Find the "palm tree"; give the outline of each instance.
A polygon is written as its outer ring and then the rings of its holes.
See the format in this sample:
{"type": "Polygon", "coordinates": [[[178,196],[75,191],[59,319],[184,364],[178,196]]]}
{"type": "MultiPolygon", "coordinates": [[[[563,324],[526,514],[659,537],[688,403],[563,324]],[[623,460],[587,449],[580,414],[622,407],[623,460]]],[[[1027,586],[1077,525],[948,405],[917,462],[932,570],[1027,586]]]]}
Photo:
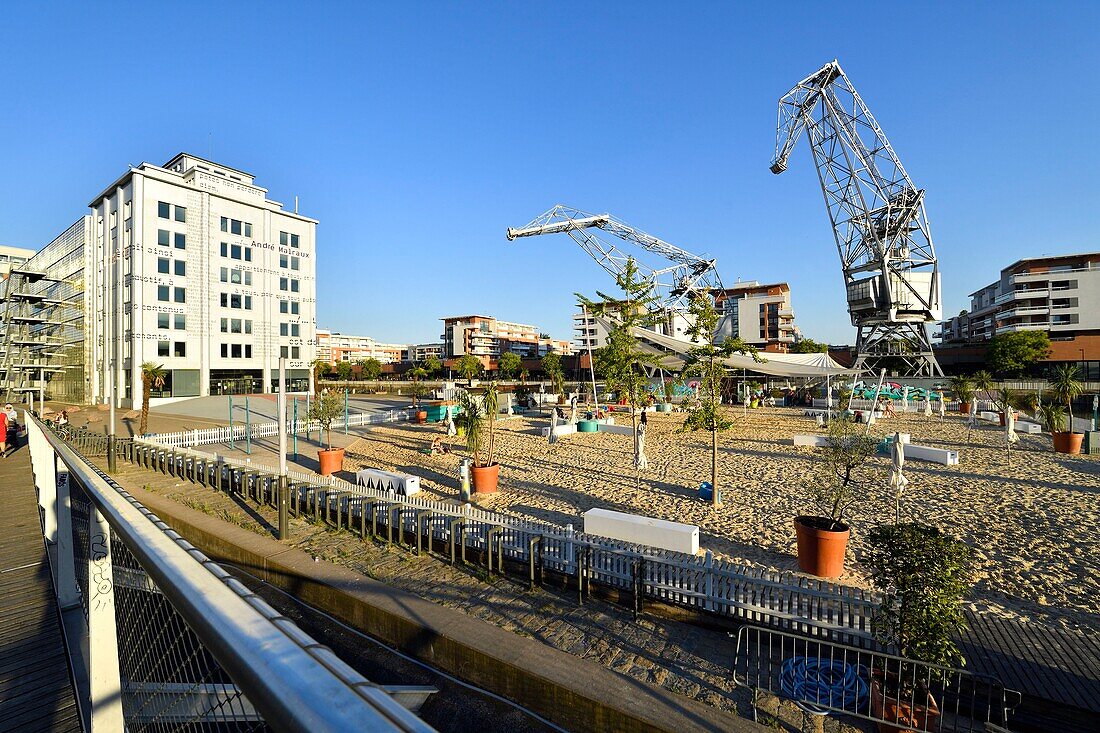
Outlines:
{"type": "Polygon", "coordinates": [[[159,365],[153,362],[148,361],[141,364],[141,370],[143,386],[142,399],[142,405],[139,430],[139,435],[145,435],[147,431],[149,410],[150,392],[154,389],[162,389],[166,381],[167,373],[163,365],[159,365]]]}
{"type": "Polygon", "coordinates": [[[1058,367],[1050,381],[1050,390],[1058,400],[1065,403],[1069,416],[1067,432],[1073,433],[1073,422],[1072,401],[1083,393],[1083,384],[1077,380],[1078,370],[1077,366],[1072,364],[1065,364],[1058,367]]]}
{"type": "Polygon", "coordinates": [[[991,400],[992,393],[994,388],[994,381],[992,376],[988,371],[983,370],[976,372],[973,376],[973,383],[975,390],[981,392],[986,400],[991,400]]]}

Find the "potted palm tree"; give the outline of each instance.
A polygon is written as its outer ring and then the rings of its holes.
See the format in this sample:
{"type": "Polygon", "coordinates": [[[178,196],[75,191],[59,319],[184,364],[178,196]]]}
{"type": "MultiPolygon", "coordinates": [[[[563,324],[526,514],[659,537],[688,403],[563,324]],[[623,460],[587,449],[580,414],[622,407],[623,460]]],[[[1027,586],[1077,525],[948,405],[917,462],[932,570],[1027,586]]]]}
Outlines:
{"type": "Polygon", "coordinates": [[[147,433],[150,395],[151,391],[162,389],[166,381],[167,373],[164,367],[153,362],[148,361],[141,364],[141,371],[143,387],[142,394],[142,403],[139,430],[139,435],[143,436],[147,433]]]}
{"type": "MultiPolygon", "coordinates": [[[[1065,420],[1066,416],[1066,410],[1058,403],[1051,402],[1040,405],[1038,409],[1038,416],[1052,437],[1059,434],[1063,433],[1066,424],[1065,420]]],[[[1057,450],[1057,442],[1055,442],[1055,450],[1057,450]]]]}
{"type": "Polygon", "coordinates": [[[960,402],[960,412],[964,414],[969,414],[971,409],[971,402],[974,397],[974,387],[972,381],[964,375],[959,375],[951,378],[951,388],[953,396],[960,402]]]}
{"type": "Polygon", "coordinates": [[[1066,406],[1068,415],[1067,430],[1052,433],[1055,451],[1068,454],[1080,454],[1084,437],[1083,433],[1074,432],[1073,425],[1072,401],[1081,395],[1083,391],[1083,386],[1077,378],[1078,372],[1076,365],[1066,364],[1056,369],[1050,381],[1050,390],[1058,401],[1066,406]]]}
{"type": "Polygon", "coordinates": [[[334,390],[327,389],[310,405],[308,420],[316,420],[327,435],[328,449],[322,448],[318,450],[319,472],[323,477],[342,470],[344,454],[344,448],[332,448],[331,424],[344,410],[343,402],[334,390]]]}
{"type": "MultiPolygon", "coordinates": [[[[876,527],[868,534],[868,553],[862,559],[871,570],[873,583],[883,594],[883,600],[872,620],[872,631],[878,641],[901,657],[950,668],[964,662],[954,639],[964,630],[963,597],[971,582],[970,548],[966,544],[945,535],[935,528],[917,523],[902,523],[876,527]]],[[[878,726],[883,733],[907,730],[937,730],[940,714],[937,703],[928,685],[936,676],[916,672],[910,664],[893,662],[883,659],[884,668],[871,669],[871,707],[874,717],[887,721],[878,726]]]]}
{"type": "Polygon", "coordinates": [[[1006,423],[1006,417],[1009,410],[1018,409],[1021,403],[1019,394],[1007,387],[1002,387],[993,395],[993,401],[1000,418],[1000,424],[1003,428],[1006,423]]]}
{"type": "Polygon", "coordinates": [[[420,424],[427,422],[427,411],[421,408],[421,401],[428,391],[427,387],[422,380],[428,376],[427,370],[419,365],[409,370],[408,375],[412,380],[410,391],[413,398],[413,405],[415,413],[415,421],[420,424]]]}
{"type": "Polygon", "coordinates": [[[494,430],[495,418],[499,405],[497,386],[494,381],[479,398],[467,390],[459,392],[458,399],[461,410],[461,425],[464,429],[467,450],[474,461],[472,472],[473,484],[475,493],[488,494],[496,493],[499,479],[499,465],[494,462],[495,442],[494,430]]]}
{"type": "Polygon", "coordinates": [[[976,393],[980,393],[981,398],[990,402],[995,384],[992,376],[988,371],[980,370],[973,375],[973,383],[976,393]]]}
{"type": "Polygon", "coordinates": [[[850,535],[850,526],[843,521],[847,509],[863,497],[872,486],[882,482],[868,469],[867,462],[876,455],[877,442],[849,417],[843,415],[829,422],[820,474],[814,482],[811,495],[821,514],[797,516],[794,521],[796,533],[798,561],[800,570],[822,577],[835,578],[843,573],[846,548],[850,535]]]}

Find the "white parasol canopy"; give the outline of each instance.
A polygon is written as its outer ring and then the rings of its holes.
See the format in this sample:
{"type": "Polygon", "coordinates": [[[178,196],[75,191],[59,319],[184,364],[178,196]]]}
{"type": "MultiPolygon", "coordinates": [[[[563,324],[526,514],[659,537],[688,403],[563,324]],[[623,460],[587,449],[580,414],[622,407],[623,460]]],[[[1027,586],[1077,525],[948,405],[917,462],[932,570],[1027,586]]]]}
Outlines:
{"type": "Polygon", "coordinates": [[[900,507],[901,497],[909,480],[902,474],[905,460],[903,444],[899,433],[895,433],[890,449],[892,461],[889,478],[889,486],[895,491],[896,521],[900,522],[900,507]]]}
{"type": "Polygon", "coordinates": [[[909,412],[909,385],[903,385],[902,394],[902,412],[909,412]]]}
{"type": "Polygon", "coordinates": [[[939,415],[941,419],[945,419],[946,415],[946,403],[945,398],[942,392],[937,394],[939,398],[938,403],[939,415]]]}
{"type": "Polygon", "coordinates": [[[635,467],[640,471],[647,470],[648,462],[645,453],[645,445],[646,423],[638,425],[636,441],[636,454],[635,467]]]}
{"type": "Polygon", "coordinates": [[[926,392],[924,399],[924,415],[930,417],[933,415],[931,404],[930,396],[926,392]]]}

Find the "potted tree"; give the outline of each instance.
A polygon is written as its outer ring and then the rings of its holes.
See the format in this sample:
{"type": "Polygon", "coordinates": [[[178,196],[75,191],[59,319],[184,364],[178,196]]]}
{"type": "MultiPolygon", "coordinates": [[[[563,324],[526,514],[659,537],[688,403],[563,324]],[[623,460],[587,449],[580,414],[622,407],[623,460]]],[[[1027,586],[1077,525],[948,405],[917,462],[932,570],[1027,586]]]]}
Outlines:
{"type": "Polygon", "coordinates": [[[1072,401],[1081,395],[1083,391],[1083,386],[1077,378],[1078,372],[1076,365],[1066,364],[1056,369],[1050,381],[1050,389],[1056,399],[1065,406],[1068,414],[1067,429],[1064,431],[1052,432],[1055,452],[1078,455],[1081,451],[1084,434],[1073,431],[1073,422],[1072,401]]]}
{"type": "Polygon", "coordinates": [[[1000,424],[1003,428],[1006,423],[1006,417],[1009,410],[1018,408],[1020,403],[1020,397],[1016,392],[1007,387],[1002,387],[993,395],[993,401],[1000,418],[1000,424]]]}
{"type": "Polygon", "coordinates": [[[835,578],[843,573],[846,548],[851,528],[843,520],[848,508],[863,497],[866,491],[880,479],[868,470],[867,462],[876,455],[876,440],[868,435],[850,417],[842,416],[829,422],[820,475],[813,485],[812,498],[822,514],[797,516],[794,520],[799,568],[803,571],[820,577],[835,578]]]}
{"type": "MultiPolygon", "coordinates": [[[[987,371],[981,370],[974,373],[972,379],[975,390],[981,398],[990,402],[995,385],[992,375],[987,371]]],[[[981,409],[979,401],[979,410],[981,409]]]]}
{"type": "Polygon", "coordinates": [[[428,376],[427,370],[420,366],[416,366],[408,371],[408,376],[413,380],[410,388],[410,392],[413,398],[414,416],[415,421],[420,424],[424,424],[427,420],[427,411],[422,409],[421,405],[421,401],[428,392],[427,386],[422,380],[428,376]]]}
{"type": "MultiPolygon", "coordinates": [[[[1065,409],[1059,404],[1053,402],[1040,405],[1038,409],[1038,416],[1052,437],[1063,432],[1066,424],[1065,420],[1066,416],[1065,409]]],[[[1057,443],[1055,443],[1055,450],[1057,450],[1057,443]]]]}
{"type": "MultiPolygon", "coordinates": [[[[899,656],[948,668],[959,665],[964,660],[953,639],[965,628],[962,602],[971,580],[970,549],[966,544],[945,535],[935,528],[917,523],[903,523],[876,527],[868,535],[869,549],[863,560],[871,570],[873,583],[885,596],[872,621],[872,630],[877,640],[899,656]]],[[[882,733],[912,729],[923,730],[938,729],[939,708],[928,686],[929,675],[916,673],[911,664],[887,662],[886,669],[871,669],[871,707],[874,717],[890,722],[878,724],[882,733]]]]}
{"type": "Polygon", "coordinates": [[[496,493],[499,479],[499,465],[494,462],[495,443],[494,428],[496,414],[499,408],[497,385],[493,382],[479,398],[467,390],[459,392],[458,399],[461,410],[461,424],[464,429],[467,449],[474,462],[472,470],[473,485],[475,493],[488,494],[496,493]]]}
{"type": "Polygon", "coordinates": [[[331,435],[331,424],[344,410],[343,402],[333,390],[329,389],[324,391],[310,406],[307,419],[318,421],[322,430],[327,433],[328,449],[322,448],[318,450],[319,472],[323,477],[342,470],[344,454],[344,448],[333,449],[331,435]]]}
{"type": "Polygon", "coordinates": [[[951,378],[951,388],[954,398],[960,401],[960,412],[964,414],[969,414],[971,409],[971,402],[974,396],[974,387],[972,381],[964,375],[959,375],[951,378]]]}

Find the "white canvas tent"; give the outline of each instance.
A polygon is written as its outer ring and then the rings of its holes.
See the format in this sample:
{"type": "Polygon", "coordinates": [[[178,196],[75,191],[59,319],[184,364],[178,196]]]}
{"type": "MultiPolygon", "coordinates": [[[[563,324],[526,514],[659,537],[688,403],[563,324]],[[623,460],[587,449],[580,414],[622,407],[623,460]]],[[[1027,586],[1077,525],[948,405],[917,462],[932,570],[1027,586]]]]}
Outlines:
{"type": "MultiPolygon", "coordinates": [[[[730,369],[741,369],[771,376],[795,378],[824,378],[842,375],[858,375],[859,370],[845,368],[825,353],[797,354],[762,352],[759,357],[765,361],[758,363],[749,355],[736,354],[722,361],[730,369]]],[[[685,364],[688,352],[695,344],[689,341],[668,336],[646,329],[634,328],[634,335],[645,350],[661,355],[660,364],[664,369],[674,372],[680,371],[685,364]]],[[[605,327],[610,327],[611,323],[604,323],[605,327]]]]}

